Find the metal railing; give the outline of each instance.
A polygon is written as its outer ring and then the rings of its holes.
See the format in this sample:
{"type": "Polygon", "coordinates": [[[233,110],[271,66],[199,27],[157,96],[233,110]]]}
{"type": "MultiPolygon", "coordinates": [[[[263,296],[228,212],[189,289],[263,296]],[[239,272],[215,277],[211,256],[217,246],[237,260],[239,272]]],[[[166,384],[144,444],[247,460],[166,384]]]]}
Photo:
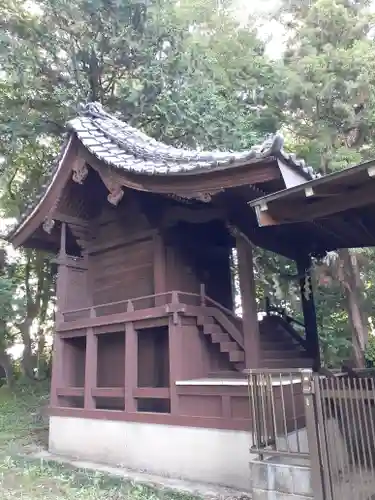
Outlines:
{"type": "Polygon", "coordinates": [[[248,370],[250,411],[252,420],[252,433],[253,445],[251,451],[258,454],[261,459],[271,456],[283,456],[309,458],[311,466],[311,479],[316,500],[373,500],[375,496],[375,378],[368,373],[348,375],[344,373],[321,375],[308,370],[262,370],[248,370]]]}
{"type": "Polygon", "coordinates": [[[316,409],[316,426],[319,430],[318,437],[318,445],[320,452],[320,464],[312,459],[312,467],[321,467],[326,500],[350,499],[355,500],[369,500],[374,498],[375,490],[375,380],[371,377],[355,377],[341,374],[333,377],[315,377],[314,402],[316,409]]]}
{"type": "Polygon", "coordinates": [[[253,444],[251,451],[258,454],[262,458],[267,455],[283,455],[308,457],[307,439],[305,428],[305,418],[303,389],[304,377],[311,377],[311,370],[283,370],[262,369],[247,371],[249,392],[250,412],[252,423],[252,440],[253,444]]]}

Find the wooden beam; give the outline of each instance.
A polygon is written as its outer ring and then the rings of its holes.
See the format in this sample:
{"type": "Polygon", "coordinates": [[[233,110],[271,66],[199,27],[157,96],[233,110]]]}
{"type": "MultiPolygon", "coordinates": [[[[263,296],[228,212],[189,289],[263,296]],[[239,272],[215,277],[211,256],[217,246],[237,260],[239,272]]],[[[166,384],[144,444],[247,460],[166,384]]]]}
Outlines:
{"type": "Polygon", "coordinates": [[[257,219],[258,225],[262,227],[270,226],[279,225],[281,222],[272,216],[270,215],[268,211],[262,211],[259,206],[256,206],[255,208],[257,219]]]}
{"type": "MultiPolygon", "coordinates": [[[[252,184],[261,183],[282,178],[278,165],[275,161],[266,162],[257,160],[252,161],[246,160],[243,165],[239,165],[235,168],[219,169],[200,173],[168,175],[148,176],[137,175],[133,172],[129,172],[123,171],[121,174],[112,172],[113,181],[121,183],[122,186],[141,191],[158,193],[163,194],[175,194],[181,196],[191,195],[193,197],[202,195],[202,193],[213,192],[219,192],[224,189],[252,184]]],[[[104,163],[99,160],[82,146],[79,152],[90,166],[100,174],[101,171],[108,168],[104,163]]]]}
{"type": "Polygon", "coordinates": [[[258,319],[257,315],[256,292],[253,265],[253,254],[252,247],[241,235],[236,238],[237,244],[237,253],[239,274],[241,295],[242,301],[245,360],[246,368],[257,368],[260,364],[260,336],[258,319]]]}
{"type": "Polygon", "coordinates": [[[224,210],[208,207],[205,206],[203,210],[194,210],[184,207],[177,207],[169,208],[165,213],[163,217],[162,225],[167,227],[172,226],[178,222],[178,221],[182,221],[192,223],[204,223],[209,222],[213,220],[225,220],[225,214],[224,210]]]}
{"type": "Polygon", "coordinates": [[[61,222],[78,226],[84,228],[88,228],[89,226],[89,221],[81,218],[68,215],[65,214],[59,211],[55,211],[53,214],[53,219],[61,222]]]}
{"type": "Polygon", "coordinates": [[[320,356],[319,338],[314,298],[310,268],[311,268],[311,260],[308,256],[304,258],[300,258],[297,262],[298,275],[300,276],[300,288],[302,308],[303,312],[306,336],[306,342],[309,353],[313,360],[313,368],[315,372],[319,371],[321,363],[320,356]]]}
{"type": "Polygon", "coordinates": [[[273,219],[274,215],[277,211],[277,224],[285,223],[311,221],[351,209],[363,207],[367,205],[375,204],[375,183],[369,182],[362,189],[348,190],[343,192],[332,198],[320,200],[309,204],[304,203],[303,198],[299,204],[288,204],[287,198],[282,201],[282,205],[272,206],[268,205],[268,216],[273,219]]]}
{"type": "Polygon", "coordinates": [[[59,334],[55,334],[53,340],[52,363],[51,387],[50,392],[50,406],[59,406],[58,389],[60,387],[63,385],[63,346],[63,340],[59,334]]]}

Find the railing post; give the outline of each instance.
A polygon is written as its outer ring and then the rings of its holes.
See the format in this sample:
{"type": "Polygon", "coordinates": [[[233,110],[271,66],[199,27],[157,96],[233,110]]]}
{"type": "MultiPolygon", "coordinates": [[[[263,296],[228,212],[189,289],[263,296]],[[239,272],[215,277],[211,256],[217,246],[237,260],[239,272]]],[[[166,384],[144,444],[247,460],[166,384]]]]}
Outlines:
{"type": "MultiPolygon", "coordinates": [[[[176,382],[179,378],[182,361],[182,350],[181,327],[181,320],[180,316],[177,312],[173,312],[173,314],[169,319],[169,375],[170,397],[170,412],[174,415],[178,414],[178,398],[176,382]]],[[[172,292],[172,304],[178,304],[179,300],[177,292],[172,292]]]]}
{"type": "Polygon", "coordinates": [[[306,428],[309,453],[311,464],[311,479],[314,492],[314,500],[330,500],[324,496],[324,479],[321,456],[321,450],[319,438],[317,416],[317,411],[316,398],[319,397],[319,391],[316,395],[316,379],[315,381],[311,370],[302,370],[301,373],[302,390],[304,399],[304,406],[306,422],[306,428]]]}
{"type": "Polygon", "coordinates": [[[84,409],[95,409],[95,400],[92,395],[92,389],[96,387],[97,383],[97,359],[98,355],[97,344],[97,337],[94,332],[93,328],[88,328],[86,335],[86,346],[85,367],[84,390],[84,409]]]}
{"type": "MultiPolygon", "coordinates": [[[[138,335],[133,322],[127,322],[125,325],[125,366],[124,381],[125,395],[124,399],[125,411],[128,413],[132,413],[137,411],[137,405],[132,391],[137,388],[138,379],[138,335]]],[[[127,308],[127,312],[131,312],[135,310],[132,301],[128,301],[127,308]]]]}
{"type": "Polygon", "coordinates": [[[206,303],[206,288],[204,283],[201,283],[200,286],[200,298],[201,306],[204,307],[205,307],[206,303]]]}

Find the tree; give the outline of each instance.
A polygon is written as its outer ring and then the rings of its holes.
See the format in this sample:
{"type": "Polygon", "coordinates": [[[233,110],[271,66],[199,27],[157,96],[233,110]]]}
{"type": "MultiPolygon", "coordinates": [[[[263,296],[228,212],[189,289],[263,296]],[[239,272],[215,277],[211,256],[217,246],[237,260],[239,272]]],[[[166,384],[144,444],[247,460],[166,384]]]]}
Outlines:
{"type": "MultiPolygon", "coordinates": [[[[375,113],[375,47],[372,30],[374,18],[369,9],[369,1],[329,0],[288,1],[283,2],[277,15],[288,31],[287,47],[284,58],[284,73],[281,89],[276,97],[283,100],[284,123],[294,140],[297,148],[304,157],[324,174],[359,162],[374,155],[375,113]]],[[[368,335],[368,319],[364,305],[364,286],[356,253],[340,249],[334,264],[329,269],[332,277],[341,284],[352,335],[353,361],[361,367],[364,363],[364,351],[368,335]]]]}
{"type": "MultiPolygon", "coordinates": [[[[264,57],[264,46],[249,27],[240,28],[231,15],[229,2],[218,7],[216,0],[144,0],[37,0],[31,3],[20,0],[4,0],[0,6],[0,130],[1,134],[0,153],[2,174],[0,206],[4,217],[18,216],[31,201],[43,183],[59,145],[65,122],[76,114],[80,104],[89,101],[99,101],[122,118],[160,140],[179,146],[236,149],[246,148],[277,128],[277,117],[264,103],[267,91],[278,80],[273,67],[264,57]]],[[[31,376],[35,368],[35,349],[44,345],[43,336],[39,343],[35,331],[42,332],[53,296],[53,281],[46,257],[27,250],[17,263],[16,276],[22,299],[13,319],[13,327],[22,338],[25,348],[23,360],[24,371],[31,376]]]]}

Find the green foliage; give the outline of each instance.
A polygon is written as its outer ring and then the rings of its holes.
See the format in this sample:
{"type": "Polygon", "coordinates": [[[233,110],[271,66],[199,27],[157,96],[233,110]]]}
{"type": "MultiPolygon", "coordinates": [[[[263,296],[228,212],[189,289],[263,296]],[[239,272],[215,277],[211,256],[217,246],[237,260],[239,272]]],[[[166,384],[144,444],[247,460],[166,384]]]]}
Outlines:
{"type": "Polygon", "coordinates": [[[369,340],[365,353],[365,358],[367,363],[369,367],[374,367],[375,365],[375,338],[374,334],[369,336],[369,340]]]}
{"type": "Polygon", "coordinates": [[[357,163],[373,154],[375,94],[374,90],[375,48],[372,30],[374,17],[364,2],[356,3],[339,0],[312,0],[308,8],[302,3],[284,1],[279,15],[289,30],[288,42],[284,60],[284,73],[283,82],[286,122],[296,138],[296,143],[309,161],[325,173],[357,163]]]}
{"type": "Polygon", "coordinates": [[[278,81],[273,66],[263,57],[264,47],[251,29],[241,28],[233,21],[228,8],[217,9],[217,1],[187,0],[176,2],[169,0],[153,0],[145,3],[129,0],[77,0],[73,2],[62,0],[44,0],[33,2],[31,10],[22,0],[5,0],[0,7],[0,64],[3,78],[0,90],[0,128],[3,138],[0,152],[5,158],[6,205],[24,204],[31,197],[51,160],[51,155],[55,152],[50,143],[53,137],[60,136],[66,121],[76,113],[79,104],[88,100],[101,102],[131,124],[142,127],[151,135],[172,144],[198,147],[240,149],[252,145],[262,134],[277,129],[275,115],[267,109],[260,111],[257,90],[278,81]]]}
{"type": "MultiPolygon", "coordinates": [[[[0,168],[0,209],[4,218],[21,214],[44,181],[60,143],[65,122],[76,114],[80,103],[97,100],[128,122],[160,140],[180,146],[214,149],[244,149],[261,140],[265,134],[283,128],[289,146],[322,172],[334,171],[359,162],[374,155],[375,114],[375,48],[372,29],[374,19],[368,2],[343,0],[284,0],[276,17],[286,27],[287,45],[283,61],[269,61],[256,30],[256,20],[239,25],[232,16],[234,2],[210,0],[35,0],[3,0],[0,6],[0,168]]],[[[4,331],[13,338],[28,338],[25,319],[32,319],[33,325],[42,326],[30,344],[33,349],[51,321],[48,307],[54,295],[49,260],[27,251],[10,267],[0,284],[0,314],[7,326],[4,331]],[[17,298],[9,309],[9,298],[17,298]]],[[[349,354],[351,333],[343,282],[337,272],[328,285],[321,283],[321,266],[315,269],[318,319],[325,361],[330,367],[338,364],[349,354]]],[[[256,256],[257,295],[261,302],[267,295],[301,319],[301,307],[295,264],[258,249],[256,256]]],[[[374,299],[373,251],[361,252],[360,273],[363,311],[369,316],[374,299]]]]}

